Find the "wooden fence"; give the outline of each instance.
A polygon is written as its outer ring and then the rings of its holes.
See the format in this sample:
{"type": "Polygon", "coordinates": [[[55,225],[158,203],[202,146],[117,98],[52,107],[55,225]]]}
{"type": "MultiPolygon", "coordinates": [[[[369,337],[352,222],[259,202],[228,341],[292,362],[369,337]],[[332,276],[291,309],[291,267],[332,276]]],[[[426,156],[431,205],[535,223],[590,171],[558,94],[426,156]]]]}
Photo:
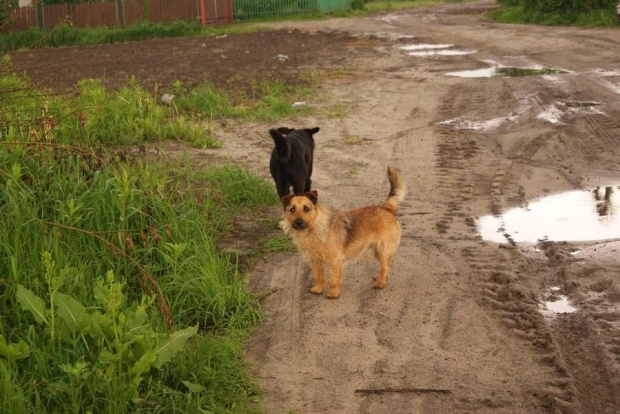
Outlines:
{"type": "Polygon", "coordinates": [[[40,2],[31,7],[26,7],[10,9],[7,23],[0,27],[1,32],[9,32],[23,30],[33,27],[38,27],[42,29],[49,29],[64,22],[68,22],[77,27],[118,26],[128,26],[142,21],[168,23],[179,20],[189,22],[195,22],[200,21],[200,2],[204,1],[206,24],[212,25],[229,23],[233,21],[233,0],[116,0],[107,2],[67,4],[44,5],[40,2]]]}

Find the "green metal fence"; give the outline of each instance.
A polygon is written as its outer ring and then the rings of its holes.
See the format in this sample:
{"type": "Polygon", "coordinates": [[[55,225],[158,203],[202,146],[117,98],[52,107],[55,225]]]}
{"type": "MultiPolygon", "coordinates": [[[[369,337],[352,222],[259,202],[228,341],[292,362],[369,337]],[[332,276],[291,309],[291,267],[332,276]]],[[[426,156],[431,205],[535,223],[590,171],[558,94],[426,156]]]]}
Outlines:
{"type": "Polygon", "coordinates": [[[310,13],[316,11],[321,11],[327,13],[342,9],[350,10],[350,0],[234,0],[233,6],[234,16],[235,20],[251,19],[256,18],[263,18],[310,13]]]}
{"type": "Polygon", "coordinates": [[[317,5],[319,10],[325,13],[329,13],[340,10],[350,10],[351,6],[351,0],[317,0],[317,5]]]}

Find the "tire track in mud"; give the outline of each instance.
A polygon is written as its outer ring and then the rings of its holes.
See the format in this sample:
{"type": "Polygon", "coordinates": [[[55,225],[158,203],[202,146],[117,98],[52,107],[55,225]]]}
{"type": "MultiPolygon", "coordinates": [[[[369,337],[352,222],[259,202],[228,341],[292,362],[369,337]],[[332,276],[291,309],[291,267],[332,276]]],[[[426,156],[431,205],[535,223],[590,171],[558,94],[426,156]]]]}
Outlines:
{"type": "Polygon", "coordinates": [[[580,403],[575,397],[575,387],[566,362],[559,351],[559,347],[543,316],[539,311],[535,290],[527,286],[533,278],[529,271],[531,264],[527,263],[517,249],[493,249],[489,246],[464,248],[462,254],[465,261],[470,267],[476,279],[480,280],[481,296],[480,303],[492,313],[508,331],[510,336],[517,338],[528,344],[533,351],[539,364],[550,367],[553,372],[552,379],[547,382],[546,387],[531,392],[552,412],[555,408],[563,412],[581,411],[580,403]]]}
{"type": "MultiPolygon", "coordinates": [[[[508,197],[523,198],[522,190],[519,186],[519,178],[524,171],[524,165],[509,160],[496,157],[489,149],[479,144],[474,131],[456,130],[440,125],[437,129],[437,165],[439,190],[447,200],[447,210],[436,226],[438,232],[448,238],[471,239],[460,251],[464,266],[468,269],[479,293],[479,305],[489,313],[502,327],[507,338],[517,338],[529,349],[538,365],[547,372],[546,382],[540,388],[527,390],[528,394],[538,400],[540,405],[550,412],[582,412],[581,404],[576,397],[576,388],[567,363],[560,352],[558,343],[538,308],[536,276],[530,270],[532,266],[516,248],[498,249],[490,245],[476,240],[475,225],[468,202],[479,197],[488,199],[488,206],[492,214],[499,214],[503,198],[508,197]],[[466,227],[454,219],[462,216],[466,227]]],[[[444,120],[463,109],[460,104],[470,105],[461,99],[451,97],[463,95],[464,87],[457,85],[449,92],[439,111],[444,120]]],[[[537,152],[538,147],[530,145],[522,154],[530,159],[537,152]]],[[[484,92],[479,92],[472,97],[473,102],[484,102],[484,92]]]]}
{"type": "Polygon", "coordinates": [[[615,278],[596,264],[579,265],[571,254],[574,249],[570,243],[560,243],[546,242],[541,245],[548,259],[550,269],[546,278],[572,296],[576,293],[575,285],[579,286],[588,293],[579,302],[579,312],[557,316],[549,323],[560,350],[568,364],[571,375],[574,379],[576,393],[586,413],[614,413],[618,411],[610,407],[620,407],[620,354],[620,312],[617,305],[620,300],[620,289],[615,278]]]}

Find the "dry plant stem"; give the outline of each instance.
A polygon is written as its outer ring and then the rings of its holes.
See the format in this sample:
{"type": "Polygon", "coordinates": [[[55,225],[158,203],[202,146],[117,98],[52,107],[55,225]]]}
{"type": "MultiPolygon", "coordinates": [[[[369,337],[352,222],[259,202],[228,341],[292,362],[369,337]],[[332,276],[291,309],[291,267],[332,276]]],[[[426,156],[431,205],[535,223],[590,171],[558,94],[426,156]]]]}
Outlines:
{"type": "Polygon", "coordinates": [[[33,69],[37,69],[42,67],[49,66],[76,59],[74,58],[76,57],[70,57],[72,58],[61,59],[46,63],[39,65],[32,66],[14,69],[0,71],[0,74],[7,73],[19,72],[28,70],[33,69]]]}
{"type": "Polygon", "coordinates": [[[90,156],[91,156],[101,162],[105,162],[105,159],[99,156],[94,153],[82,148],[78,147],[64,145],[53,143],[46,142],[42,142],[36,141],[38,142],[0,142],[0,145],[15,145],[44,146],[48,146],[53,147],[59,149],[64,149],[90,156]]]}
{"type": "MultiPolygon", "coordinates": [[[[155,278],[141,265],[134,259],[122,250],[98,234],[97,233],[82,229],[57,223],[41,220],[41,222],[47,225],[55,227],[88,235],[89,236],[98,240],[113,251],[119,254],[139,269],[144,277],[148,280],[150,284],[149,288],[154,288],[157,290],[158,308],[164,317],[168,325],[172,326],[174,322],[163,292],[155,280],[155,278]]],[[[145,283],[141,283],[142,291],[146,289],[145,283]]]]}

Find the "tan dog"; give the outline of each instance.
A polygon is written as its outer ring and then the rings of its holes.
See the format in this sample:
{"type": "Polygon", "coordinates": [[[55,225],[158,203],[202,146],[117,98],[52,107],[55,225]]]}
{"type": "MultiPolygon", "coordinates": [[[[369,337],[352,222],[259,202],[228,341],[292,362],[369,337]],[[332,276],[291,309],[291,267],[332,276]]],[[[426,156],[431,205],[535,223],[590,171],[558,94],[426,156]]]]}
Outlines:
{"type": "Polygon", "coordinates": [[[393,256],[400,242],[401,231],[400,226],[394,215],[406,192],[405,187],[397,170],[389,166],[387,172],[391,187],[387,199],[379,206],[370,206],[348,211],[331,210],[318,203],[318,195],[316,191],[311,191],[301,195],[288,195],[282,198],[285,210],[283,219],[280,224],[285,233],[289,234],[312,269],[314,275],[315,283],[309,292],[322,295],[325,281],[324,266],[328,266],[330,287],[327,298],[337,298],[340,294],[342,279],[342,267],[348,261],[366,252],[371,252],[380,264],[380,271],[375,280],[374,289],[381,289],[385,287],[392,262],[393,256]]]}

